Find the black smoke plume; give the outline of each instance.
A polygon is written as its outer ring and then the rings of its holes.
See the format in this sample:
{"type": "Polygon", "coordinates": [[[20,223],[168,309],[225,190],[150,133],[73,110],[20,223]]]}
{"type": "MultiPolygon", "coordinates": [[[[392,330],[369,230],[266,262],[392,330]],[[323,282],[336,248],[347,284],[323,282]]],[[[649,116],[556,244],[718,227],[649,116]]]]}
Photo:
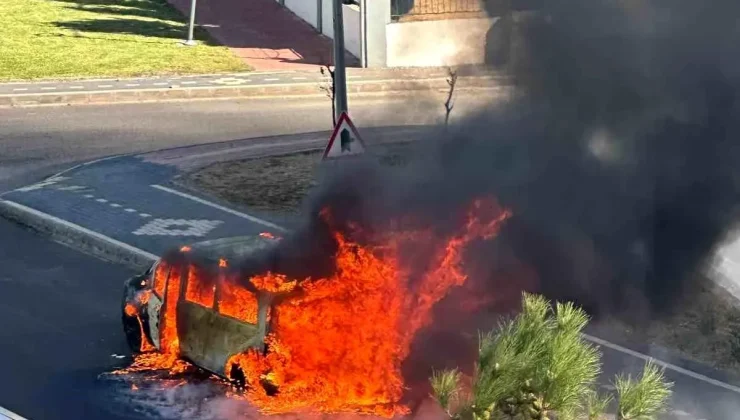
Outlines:
{"type": "Polygon", "coordinates": [[[369,162],[333,169],[307,204],[311,218],[306,227],[288,239],[261,269],[307,274],[330,270],[331,242],[326,223],[316,216],[322,208],[331,208],[335,225],[342,227],[350,220],[369,230],[384,228],[390,219],[401,218],[411,225],[433,226],[441,235],[459,226],[459,210],[476,197],[493,195],[515,215],[499,238],[470,252],[468,264],[478,277],[500,287],[496,274],[505,258],[514,259],[535,271],[539,281],[536,289],[553,298],[575,300],[595,314],[635,308],[667,309],[693,285],[694,279],[737,218],[740,186],[740,109],[737,96],[740,83],[740,5],[737,0],[696,1],[680,0],[564,0],[544,2],[532,14],[493,7],[502,16],[491,28],[492,33],[505,33],[506,48],[501,48],[501,37],[489,40],[489,58],[512,78],[517,93],[510,101],[494,104],[449,130],[416,144],[414,161],[404,169],[382,170],[369,162]]]}

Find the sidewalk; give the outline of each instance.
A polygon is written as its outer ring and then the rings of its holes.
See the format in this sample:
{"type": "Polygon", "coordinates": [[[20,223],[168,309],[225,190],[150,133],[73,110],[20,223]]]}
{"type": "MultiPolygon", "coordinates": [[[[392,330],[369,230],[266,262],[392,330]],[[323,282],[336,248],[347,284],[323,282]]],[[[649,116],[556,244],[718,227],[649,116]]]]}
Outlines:
{"type": "MultiPolygon", "coordinates": [[[[308,70],[318,71],[319,66],[333,63],[333,53],[332,40],[318,33],[313,27],[273,0],[220,0],[197,2],[196,23],[207,30],[213,37],[257,71],[283,71],[308,70]]],[[[185,16],[190,16],[190,0],[167,0],[185,16]]],[[[347,66],[358,65],[357,59],[347,53],[347,66]]]]}
{"type": "MultiPolygon", "coordinates": [[[[326,95],[320,88],[329,82],[329,78],[321,75],[317,66],[316,71],[248,72],[243,73],[116,79],[91,79],[56,81],[0,83],[0,107],[53,104],[62,105],[71,104],[136,102],[198,98],[215,98],[326,95]]],[[[442,68],[366,69],[348,69],[348,94],[376,93],[391,94],[400,92],[429,90],[447,90],[447,70],[442,68]]],[[[496,87],[510,84],[498,74],[488,69],[473,67],[460,69],[459,89],[496,87]]]]}

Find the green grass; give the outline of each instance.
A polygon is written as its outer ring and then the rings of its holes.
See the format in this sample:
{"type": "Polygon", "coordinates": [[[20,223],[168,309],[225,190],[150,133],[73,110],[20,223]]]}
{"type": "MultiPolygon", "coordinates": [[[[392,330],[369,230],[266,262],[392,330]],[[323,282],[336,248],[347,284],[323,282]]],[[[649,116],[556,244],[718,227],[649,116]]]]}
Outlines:
{"type": "Polygon", "coordinates": [[[196,37],[201,43],[195,47],[183,47],[176,42],[186,37],[187,30],[186,19],[163,0],[1,0],[0,10],[0,80],[55,79],[98,76],[139,76],[161,74],[187,74],[247,70],[246,66],[226,48],[212,42],[204,31],[197,31],[196,37]]]}

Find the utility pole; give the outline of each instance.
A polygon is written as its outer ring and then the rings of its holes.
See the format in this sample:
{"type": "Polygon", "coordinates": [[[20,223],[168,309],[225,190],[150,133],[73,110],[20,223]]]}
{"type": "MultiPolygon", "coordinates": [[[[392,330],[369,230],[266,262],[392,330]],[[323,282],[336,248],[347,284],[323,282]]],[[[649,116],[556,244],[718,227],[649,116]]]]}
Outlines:
{"type": "Polygon", "coordinates": [[[342,0],[333,0],[334,48],[334,63],[335,67],[334,82],[334,95],[336,106],[336,117],[338,122],[340,114],[348,111],[346,76],[345,51],[342,0]]]}
{"type": "Polygon", "coordinates": [[[192,46],[196,45],[196,41],[194,39],[194,27],[195,23],[196,3],[197,0],[191,0],[191,6],[189,20],[188,36],[187,40],[182,44],[192,46]]]}

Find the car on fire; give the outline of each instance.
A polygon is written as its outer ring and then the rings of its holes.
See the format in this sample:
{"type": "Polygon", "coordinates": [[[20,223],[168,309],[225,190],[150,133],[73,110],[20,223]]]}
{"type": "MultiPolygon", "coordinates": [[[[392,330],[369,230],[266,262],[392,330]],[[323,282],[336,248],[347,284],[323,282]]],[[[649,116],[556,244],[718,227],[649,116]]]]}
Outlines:
{"type": "Polygon", "coordinates": [[[174,353],[201,368],[221,376],[227,377],[226,364],[230,357],[251,349],[264,349],[272,300],[268,293],[239,284],[233,276],[238,276],[237,270],[228,270],[229,261],[238,261],[274,246],[278,240],[268,234],[239,237],[197,243],[168,253],[157,261],[145,272],[125,281],[122,308],[123,327],[127,341],[133,352],[154,351],[174,353]]]}

